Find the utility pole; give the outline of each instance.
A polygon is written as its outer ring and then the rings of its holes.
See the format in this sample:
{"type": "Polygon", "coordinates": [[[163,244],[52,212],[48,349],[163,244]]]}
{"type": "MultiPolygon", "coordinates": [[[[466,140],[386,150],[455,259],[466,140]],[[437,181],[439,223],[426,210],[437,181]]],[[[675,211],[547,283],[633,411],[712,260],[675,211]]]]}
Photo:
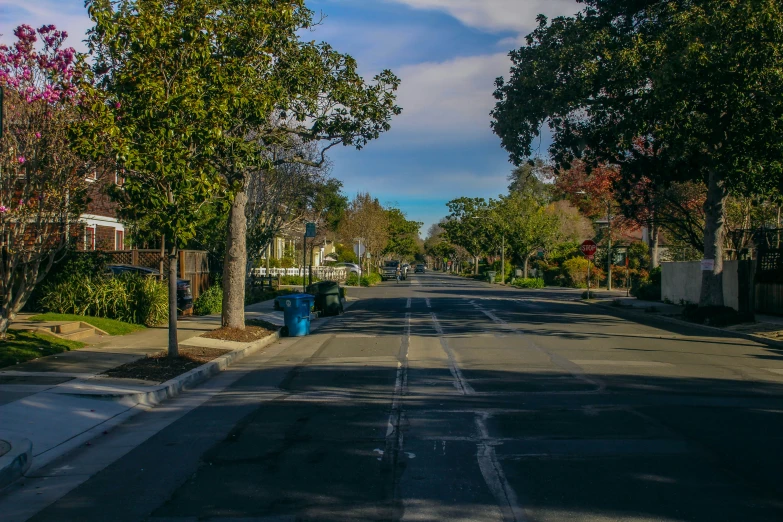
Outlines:
{"type": "Polygon", "coordinates": [[[504,285],[506,284],[505,273],[505,259],[504,255],[505,251],[505,234],[503,231],[502,236],[501,259],[501,264],[502,284],[504,285]]]}
{"type": "Polygon", "coordinates": [[[307,242],[306,232],[303,236],[303,260],[301,274],[302,272],[303,288],[303,293],[306,292],[306,276],[307,256],[306,252],[307,252],[306,246],[307,242]]]}
{"type": "Polygon", "coordinates": [[[608,241],[607,264],[607,290],[610,291],[612,290],[612,257],[611,214],[611,201],[607,203],[607,221],[608,241]]]}

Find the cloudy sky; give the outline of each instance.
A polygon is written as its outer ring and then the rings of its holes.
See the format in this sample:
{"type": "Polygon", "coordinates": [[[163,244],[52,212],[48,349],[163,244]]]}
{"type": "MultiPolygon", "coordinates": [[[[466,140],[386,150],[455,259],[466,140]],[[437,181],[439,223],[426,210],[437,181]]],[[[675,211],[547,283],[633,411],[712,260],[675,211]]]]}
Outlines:
{"type": "MultiPolygon", "coordinates": [[[[508,51],[517,46],[534,25],[537,13],[553,16],[573,13],[580,9],[575,0],[309,0],[308,7],[326,16],[323,24],[316,29],[312,39],[326,41],[342,52],[351,54],[358,60],[362,73],[368,77],[385,68],[390,68],[403,80],[398,100],[404,111],[392,124],[392,131],[361,151],[343,149],[333,152],[334,175],[342,180],[347,195],[367,190],[384,202],[400,206],[410,218],[424,222],[423,230],[446,214],[445,202],[456,197],[489,197],[504,192],[511,167],[504,152],[489,127],[494,78],[509,73],[508,51]]],[[[90,24],[81,0],[0,0],[0,41],[9,42],[14,27],[22,22],[35,26],[52,23],[69,31],[72,46],[84,51],[83,35],[90,24]]]]}

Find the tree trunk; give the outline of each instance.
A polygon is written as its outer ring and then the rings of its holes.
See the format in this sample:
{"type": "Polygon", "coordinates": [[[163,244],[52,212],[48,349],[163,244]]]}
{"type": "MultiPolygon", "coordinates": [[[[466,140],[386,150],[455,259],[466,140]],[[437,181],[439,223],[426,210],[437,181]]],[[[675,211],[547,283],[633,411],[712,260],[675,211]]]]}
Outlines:
{"type": "Polygon", "coordinates": [[[244,330],[245,326],[244,308],[245,304],[246,265],[247,254],[246,249],[247,225],[246,211],[247,194],[243,191],[236,193],[230,209],[226,242],[226,251],[223,270],[223,289],[222,326],[244,330]]]}
{"type": "Polygon", "coordinates": [[[474,256],[474,275],[478,275],[479,271],[479,261],[478,256],[474,256]]]}
{"type": "Polygon", "coordinates": [[[530,256],[526,254],[524,257],[523,266],[523,275],[524,279],[528,279],[529,269],[529,258],[530,256]]]}
{"type": "Polygon", "coordinates": [[[724,207],[727,196],[727,191],[721,175],[713,171],[709,175],[707,195],[704,205],[705,215],[704,248],[704,261],[714,260],[712,270],[702,270],[702,282],[699,306],[724,306],[723,291],[723,251],[724,229],[724,207]]]}
{"type": "Polygon", "coordinates": [[[660,264],[659,241],[660,228],[657,225],[653,224],[649,230],[648,238],[649,242],[650,260],[650,270],[657,268],[660,264]]]}
{"type": "Polygon", "coordinates": [[[177,283],[177,254],[176,239],[172,237],[172,241],[169,253],[168,281],[169,301],[169,328],[168,351],[169,357],[174,358],[178,357],[177,314],[178,316],[177,283]]]}

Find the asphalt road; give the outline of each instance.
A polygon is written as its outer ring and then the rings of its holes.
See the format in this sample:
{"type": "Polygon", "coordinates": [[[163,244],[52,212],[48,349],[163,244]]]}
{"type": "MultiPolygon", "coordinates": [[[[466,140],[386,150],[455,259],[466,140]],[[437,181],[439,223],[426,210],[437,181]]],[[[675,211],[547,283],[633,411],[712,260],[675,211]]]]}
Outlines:
{"type": "Polygon", "coordinates": [[[579,294],[561,290],[519,291],[434,273],[351,293],[362,300],[308,338],[283,340],[271,354],[247,359],[243,376],[172,423],[159,423],[168,405],[137,416],[115,436],[147,430],[151,436],[33,517],[34,521],[264,522],[305,520],[636,521],[783,521],[783,353],[742,339],[705,337],[703,331],[632,322],[574,300],[579,294]]]}

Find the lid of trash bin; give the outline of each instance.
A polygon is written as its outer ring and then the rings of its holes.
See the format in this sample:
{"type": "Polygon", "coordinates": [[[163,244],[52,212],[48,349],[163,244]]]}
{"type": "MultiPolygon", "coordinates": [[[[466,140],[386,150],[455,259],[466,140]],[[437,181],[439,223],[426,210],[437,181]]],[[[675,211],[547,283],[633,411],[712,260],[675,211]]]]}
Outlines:
{"type": "Polygon", "coordinates": [[[334,281],[321,281],[313,284],[307,287],[307,292],[313,292],[323,294],[339,293],[339,283],[334,281]]]}
{"type": "Polygon", "coordinates": [[[299,293],[297,294],[291,294],[277,297],[276,299],[279,301],[282,300],[295,300],[310,299],[314,299],[314,296],[310,294],[299,293]]]}

